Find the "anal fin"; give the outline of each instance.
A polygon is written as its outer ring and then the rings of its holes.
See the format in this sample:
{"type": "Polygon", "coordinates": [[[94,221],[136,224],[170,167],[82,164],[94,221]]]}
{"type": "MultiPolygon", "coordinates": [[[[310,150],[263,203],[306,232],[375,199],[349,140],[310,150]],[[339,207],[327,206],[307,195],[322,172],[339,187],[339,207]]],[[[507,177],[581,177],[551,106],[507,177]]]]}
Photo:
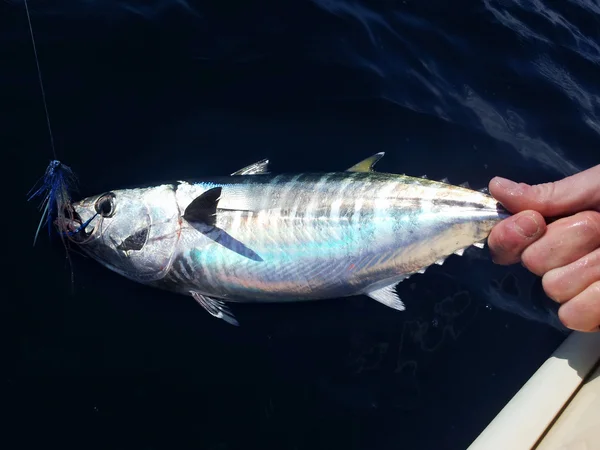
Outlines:
{"type": "Polygon", "coordinates": [[[389,307],[399,311],[405,311],[405,306],[399,297],[395,290],[395,286],[399,283],[395,283],[384,287],[370,292],[364,293],[371,298],[389,307]]]}
{"type": "Polygon", "coordinates": [[[223,301],[214,299],[206,296],[195,291],[190,291],[191,296],[210,314],[215,317],[222,319],[231,324],[239,327],[239,323],[227,305],[223,301]]]}

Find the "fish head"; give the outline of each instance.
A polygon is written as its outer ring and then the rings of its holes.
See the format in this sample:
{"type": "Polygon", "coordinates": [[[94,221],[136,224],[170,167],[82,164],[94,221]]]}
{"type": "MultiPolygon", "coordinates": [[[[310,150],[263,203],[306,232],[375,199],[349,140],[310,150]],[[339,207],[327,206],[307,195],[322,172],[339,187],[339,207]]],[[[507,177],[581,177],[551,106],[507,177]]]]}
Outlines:
{"type": "Polygon", "coordinates": [[[162,278],[169,269],[179,237],[180,225],[180,216],[172,184],[147,188],[117,190],[86,198],[70,205],[72,210],[68,220],[57,224],[60,230],[68,235],[72,241],[79,245],[82,251],[108,268],[128,278],[142,283],[146,283],[162,278]]]}

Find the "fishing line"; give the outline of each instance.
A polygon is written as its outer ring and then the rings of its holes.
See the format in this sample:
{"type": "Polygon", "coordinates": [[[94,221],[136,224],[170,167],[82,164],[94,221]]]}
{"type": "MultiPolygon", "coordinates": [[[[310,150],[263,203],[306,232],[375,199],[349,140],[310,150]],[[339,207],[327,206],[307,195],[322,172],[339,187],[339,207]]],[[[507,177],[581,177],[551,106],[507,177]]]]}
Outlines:
{"type": "Polygon", "coordinates": [[[83,224],[75,212],[71,203],[70,191],[75,187],[76,178],[72,170],[57,159],[57,155],[43,80],[28,2],[28,0],[24,0],[25,11],[34,55],[39,83],[53,158],[47,167],[43,176],[28,193],[28,202],[37,197],[43,197],[39,209],[43,212],[36,231],[33,244],[35,245],[42,225],[46,222],[50,236],[53,223],[59,228],[59,236],[66,251],[66,255],[71,271],[71,277],[72,287],[74,283],[74,277],[72,264],[69,252],[69,241],[77,242],[75,234],[81,232],[85,235],[85,228],[91,220],[83,224]],[[74,231],[65,233],[64,230],[70,231],[68,227],[80,224],[74,231]]]}
{"type": "Polygon", "coordinates": [[[54,142],[53,132],[52,131],[49,113],[46,99],[46,95],[42,77],[42,74],[40,66],[34,35],[32,25],[28,4],[28,0],[24,0],[24,4],[28,22],[32,45],[34,53],[38,76],[42,97],[43,102],[50,141],[51,146],[54,158],[56,161],[57,157],[54,142]]]}

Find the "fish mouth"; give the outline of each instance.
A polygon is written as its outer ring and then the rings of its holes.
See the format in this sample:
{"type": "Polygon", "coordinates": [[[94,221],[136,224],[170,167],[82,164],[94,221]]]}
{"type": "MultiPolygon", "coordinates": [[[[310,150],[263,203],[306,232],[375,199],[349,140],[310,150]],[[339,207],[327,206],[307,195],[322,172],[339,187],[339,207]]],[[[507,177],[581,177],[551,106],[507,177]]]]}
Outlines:
{"type": "Polygon", "coordinates": [[[64,235],[71,240],[77,243],[82,243],[88,239],[92,234],[95,228],[90,226],[91,230],[87,230],[89,224],[84,224],[83,220],[79,214],[71,204],[64,206],[62,213],[54,220],[54,224],[60,233],[64,235]]]}

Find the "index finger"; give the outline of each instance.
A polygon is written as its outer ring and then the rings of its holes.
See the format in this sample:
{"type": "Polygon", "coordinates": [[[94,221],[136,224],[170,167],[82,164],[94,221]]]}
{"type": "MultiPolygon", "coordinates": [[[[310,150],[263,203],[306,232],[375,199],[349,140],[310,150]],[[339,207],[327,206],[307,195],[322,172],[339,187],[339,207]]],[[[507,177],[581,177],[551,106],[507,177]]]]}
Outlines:
{"type": "Polygon", "coordinates": [[[524,183],[517,183],[500,177],[496,177],[490,181],[489,189],[492,196],[498,200],[505,208],[514,213],[527,210],[534,210],[546,217],[551,217],[567,215],[591,209],[600,210],[600,164],[589,169],[555,182],[536,185],[528,185],[524,183]]]}

